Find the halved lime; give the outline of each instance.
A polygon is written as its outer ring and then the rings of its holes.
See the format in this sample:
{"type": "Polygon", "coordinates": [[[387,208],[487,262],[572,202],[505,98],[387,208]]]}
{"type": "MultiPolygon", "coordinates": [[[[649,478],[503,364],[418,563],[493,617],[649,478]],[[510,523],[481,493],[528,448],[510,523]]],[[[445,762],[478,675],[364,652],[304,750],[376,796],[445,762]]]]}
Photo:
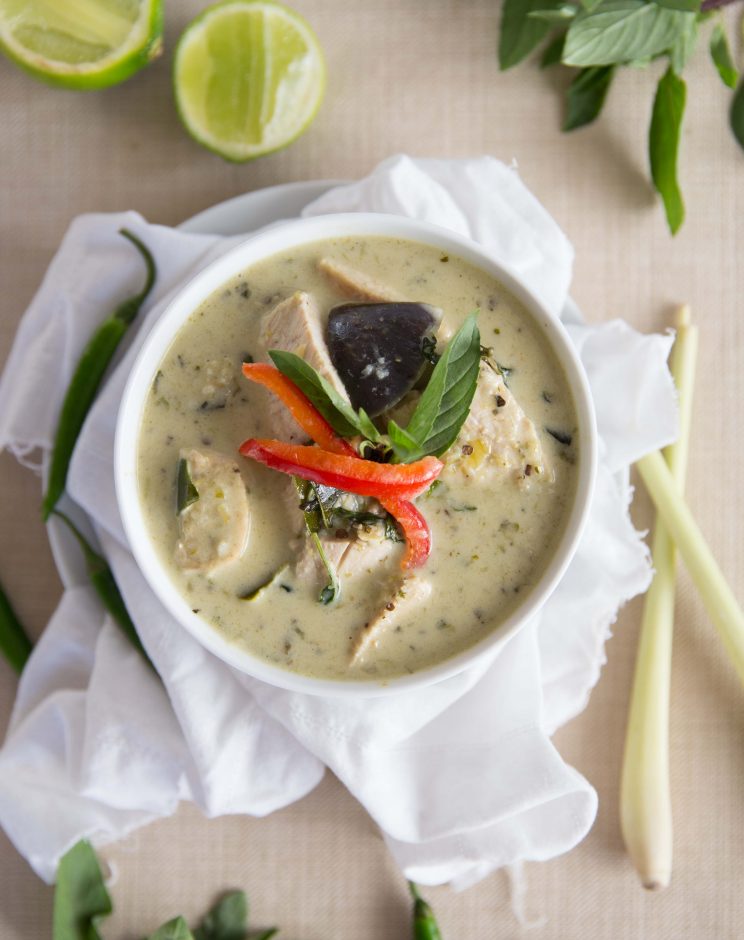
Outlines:
{"type": "Polygon", "coordinates": [[[143,67],[162,51],[162,0],[0,0],[0,49],[20,66],[38,78],[54,85],[83,90],[99,89],[121,82],[143,67]]]}
{"type": "Polygon", "coordinates": [[[176,102],[182,121],[191,135],[200,143],[228,160],[242,162],[284,147],[300,135],[311,123],[320,105],[325,87],[325,66],[322,51],[315,35],[303,18],[293,11],[271,0],[225,0],[206,10],[186,28],[175,51],[174,78],[176,102]]]}

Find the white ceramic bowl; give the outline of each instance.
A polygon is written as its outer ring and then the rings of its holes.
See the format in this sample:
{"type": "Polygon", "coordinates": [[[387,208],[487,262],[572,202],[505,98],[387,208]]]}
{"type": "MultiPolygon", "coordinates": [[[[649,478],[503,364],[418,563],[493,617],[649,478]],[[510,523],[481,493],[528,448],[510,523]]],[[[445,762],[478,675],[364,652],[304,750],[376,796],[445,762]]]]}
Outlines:
{"type": "Polygon", "coordinates": [[[141,570],[155,594],[179,624],[212,653],[240,671],[280,687],[314,694],[343,696],[384,695],[446,679],[486,656],[491,656],[544,604],[563,574],[576,549],[588,511],[596,469],[596,427],[587,378],[562,325],[511,271],[494,261],[474,242],[432,224],[392,215],[351,213],[284,222],[253,236],[202,271],[171,302],[145,340],[128,379],[118,417],[115,448],[115,476],[118,504],[130,547],[141,570]],[[481,641],[451,659],[416,673],[393,679],[340,681],[313,678],[289,672],[259,659],[230,642],[193,611],[175,585],[149,537],[137,486],[137,456],[139,429],[146,399],[162,358],[178,330],[197,307],[222,285],[248,266],[288,248],[323,239],[349,236],[386,236],[423,242],[466,260],[495,277],[525,306],[562,364],[575,401],[580,441],[576,492],[567,523],[559,543],[540,580],[511,615],[481,641]]]}

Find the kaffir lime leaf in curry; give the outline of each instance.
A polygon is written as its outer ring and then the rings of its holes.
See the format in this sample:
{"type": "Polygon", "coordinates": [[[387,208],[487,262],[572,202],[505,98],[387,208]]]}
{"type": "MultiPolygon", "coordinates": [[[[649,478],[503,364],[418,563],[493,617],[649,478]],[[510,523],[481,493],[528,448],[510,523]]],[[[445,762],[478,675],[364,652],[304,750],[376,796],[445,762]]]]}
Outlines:
{"type": "Polygon", "coordinates": [[[330,356],[355,408],[362,408],[373,417],[394,406],[413,388],[425,365],[424,340],[429,337],[436,346],[435,333],[443,312],[427,304],[407,302],[384,302],[380,303],[351,303],[338,305],[330,311],[327,329],[327,339],[330,356]]]}
{"type": "Polygon", "coordinates": [[[208,8],[184,31],[175,53],[174,82],[178,111],[187,130],[200,143],[226,159],[238,162],[250,160],[288,145],[310,125],[321,103],[325,86],[325,66],[321,48],[310,26],[295,12],[270,0],[227,0],[208,8]]]}
{"type": "Polygon", "coordinates": [[[34,76],[53,85],[80,90],[95,90],[119,83],[145,66],[162,51],[162,0],[0,0],[0,48],[10,59],[34,76]]]}

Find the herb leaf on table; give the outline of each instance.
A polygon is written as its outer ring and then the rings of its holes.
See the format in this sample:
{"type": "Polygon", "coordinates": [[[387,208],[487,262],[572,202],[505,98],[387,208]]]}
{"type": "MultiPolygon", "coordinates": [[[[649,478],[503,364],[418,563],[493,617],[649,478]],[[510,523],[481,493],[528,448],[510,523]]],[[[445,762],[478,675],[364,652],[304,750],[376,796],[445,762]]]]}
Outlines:
{"type": "Polygon", "coordinates": [[[245,892],[241,891],[233,891],[223,896],[209,911],[203,919],[199,927],[194,930],[194,940],[242,940],[246,937],[248,914],[248,904],[245,892]]]}
{"type": "Polygon", "coordinates": [[[164,924],[153,933],[148,936],[147,940],[195,940],[194,936],[183,917],[179,916],[164,924]]]}
{"type": "Polygon", "coordinates": [[[610,85],[614,75],[614,66],[596,66],[582,69],[574,79],[568,89],[566,115],[563,127],[564,131],[573,130],[593,122],[600,114],[610,85]]]}
{"type": "Polygon", "coordinates": [[[694,15],[640,0],[606,0],[595,9],[579,13],[568,29],[563,57],[564,64],[583,67],[618,64],[641,59],[662,53],[670,47],[694,15]]]}
{"type": "Polygon", "coordinates": [[[551,23],[533,18],[529,14],[536,11],[554,10],[564,5],[558,0],[504,0],[502,11],[501,28],[499,47],[499,61],[501,69],[505,70],[516,65],[529,55],[538,46],[551,30],[551,23]]]}
{"type": "MultiPolygon", "coordinates": [[[[737,0],[575,0],[549,3],[545,0],[506,0],[502,8],[498,60],[503,71],[519,63],[547,39],[538,63],[541,69],[558,64],[578,70],[568,89],[562,130],[571,131],[592,123],[602,111],[610,84],[618,67],[643,68],[662,57],[667,59],[670,67],[658,84],[649,132],[652,178],[664,206],[671,234],[678,232],[684,218],[684,205],[677,177],[677,161],[686,87],[681,75],[695,50],[700,27],[713,17],[713,11],[737,0]]],[[[716,17],[709,39],[710,56],[725,86],[735,89],[739,76],[722,21],[716,17]]],[[[731,104],[730,126],[737,141],[744,150],[744,91],[740,85],[731,104]]]]}
{"type": "Polygon", "coordinates": [[[742,79],[735,94],[731,107],[730,114],[730,125],[735,136],[741,147],[744,148],[744,79],[742,79]]]}
{"type": "Polygon", "coordinates": [[[685,209],[677,178],[677,160],[681,127],[686,97],[686,87],[684,81],[676,75],[670,66],[659,82],[653,108],[652,118],[649,133],[649,152],[653,182],[663,201],[669,226],[672,234],[676,233],[684,220],[685,209]]]}
{"type": "Polygon", "coordinates": [[[88,840],[80,840],[63,856],[58,865],[53,912],[53,940],[101,940],[97,925],[101,919],[111,914],[113,908],[111,899],[106,888],[98,860],[88,840]]]}
{"type": "Polygon", "coordinates": [[[710,51],[712,59],[723,82],[729,88],[736,88],[739,73],[733,61],[730,50],[725,30],[722,23],[718,21],[712,30],[710,41],[710,51]]]}
{"type": "Polygon", "coordinates": [[[680,31],[675,41],[669,51],[669,60],[673,69],[677,75],[681,75],[695,49],[698,36],[698,17],[688,17],[684,29],[680,31]]]}

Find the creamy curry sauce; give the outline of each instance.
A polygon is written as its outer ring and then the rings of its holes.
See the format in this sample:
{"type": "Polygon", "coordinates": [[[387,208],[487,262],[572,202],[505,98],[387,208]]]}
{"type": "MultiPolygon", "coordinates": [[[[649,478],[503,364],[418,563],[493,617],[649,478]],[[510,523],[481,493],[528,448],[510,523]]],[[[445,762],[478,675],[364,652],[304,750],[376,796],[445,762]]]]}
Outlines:
{"type": "MultiPolygon", "coordinates": [[[[420,243],[378,237],[329,240],[291,249],[250,267],[216,292],[188,319],[162,360],[143,414],[138,457],[139,488],[152,538],[172,578],[195,612],[229,640],[261,659],[297,673],[330,679],[388,678],[420,670],[463,651],[495,629],[529,593],[551,557],[573,501],[578,447],[576,417],[567,381],[552,351],[523,307],[495,279],[458,258],[420,243]],[[262,319],[281,301],[301,290],[313,295],[324,318],[331,307],[351,297],[317,267],[323,257],[343,262],[406,298],[438,306],[445,312],[439,336],[451,335],[469,313],[478,308],[482,344],[491,348],[510,392],[526,415],[521,426],[533,426],[542,466],[500,468],[482,464],[481,447],[456,442],[440,484],[416,500],[434,536],[431,556],[416,577],[430,584],[430,592],[392,611],[369,652],[353,660],[351,654],[361,630],[383,612],[400,587],[401,543],[392,543],[383,564],[376,561],[342,583],[341,600],[325,607],[318,599],[319,582],[294,570],[303,517],[291,494],[291,478],[238,456],[238,446],[248,437],[277,437],[268,392],[241,377],[242,361],[267,358],[259,338],[262,319]],[[176,565],[179,528],[175,494],[179,455],[193,448],[203,453],[217,452],[235,460],[248,495],[251,531],[241,557],[210,574],[176,565]],[[246,599],[276,574],[267,588],[246,599]]],[[[471,441],[504,397],[489,390],[479,396],[490,405],[471,429],[471,441]]],[[[492,372],[486,380],[500,383],[503,377],[492,372]]]]}

